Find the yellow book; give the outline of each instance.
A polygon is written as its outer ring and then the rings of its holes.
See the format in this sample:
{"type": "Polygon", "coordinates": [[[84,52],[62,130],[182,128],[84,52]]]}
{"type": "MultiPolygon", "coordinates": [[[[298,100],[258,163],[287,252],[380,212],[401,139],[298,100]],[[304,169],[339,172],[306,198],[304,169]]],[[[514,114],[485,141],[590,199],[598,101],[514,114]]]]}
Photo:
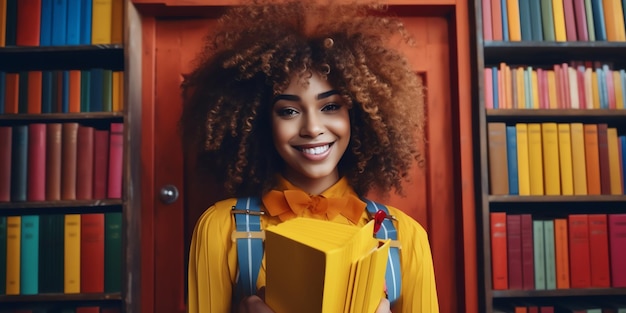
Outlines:
{"type": "Polygon", "coordinates": [[[561,182],[561,195],[573,195],[574,193],[572,159],[571,133],[570,128],[570,124],[557,124],[558,129],[559,161],[559,166],[561,182]]]}
{"type": "Polygon", "coordinates": [[[123,89],[123,83],[124,83],[123,79],[124,71],[114,71],[112,75],[112,112],[119,112],[123,111],[123,96],[124,98],[123,89]]]}
{"type": "Polygon", "coordinates": [[[542,126],[538,123],[528,123],[528,144],[529,166],[530,195],[544,195],[543,153],[542,152],[542,126]]]}
{"type": "Polygon", "coordinates": [[[585,151],[584,128],[583,123],[572,123],[570,126],[571,144],[573,181],[574,195],[587,195],[587,185],[586,166],[585,151]]]}
{"type": "Polygon", "coordinates": [[[619,109],[624,109],[624,90],[622,89],[621,76],[619,71],[614,71],[612,72],[613,76],[613,79],[615,92],[616,100],[616,108],[619,109]]]}
{"type": "Polygon", "coordinates": [[[345,307],[349,303],[355,303],[359,309],[367,309],[371,304],[367,300],[376,298],[377,305],[382,295],[390,241],[382,241],[373,237],[373,220],[363,227],[358,227],[309,218],[296,218],[274,226],[270,226],[265,230],[266,270],[266,288],[265,301],[276,313],[297,312],[309,313],[354,312],[366,312],[345,307]],[[352,276],[356,279],[351,284],[349,280],[352,276]]]}
{"type": "MultiPolygon", "coordinates": [[[[565,24],[565,19],[563,1],[561,0],[552,0],[553,12],[554,27],[555,35],[555,40],[558,42],[563,42],[567,41],[566,31],[565,24]]],[[[550,1],[546,0],[544,1],[550,1]]]]}
{"type": "Polygon", "coordinates": [[[588,109],[593,109],[594,107],[593,81],[592,80],[593,76],[592,75],[592,69],[588,67],[586,69],[585,67],[584,78],[585,97],[586,107],[588,109]]]}
{"type": "Polygon", "coordinates": [[[20,295],[20,258],[21,236],[21,216],[7,216],[7,243],[6,278],[6,295],[20,295]]]}
{"type": "Polygon", "coordinates": [[[530,176],[529,164],[528,141],[528,125],[524,123],[519,123],[515,124],[516,130],[517,152],[519,195],[530,195],[530,176]]]}
{"type": "Polygon", "coordinates": [[[550,100],[549,107],[551,109],[557,109],[558,107],[558,98],[557,94],[558,92],[556,81],[556,75],[554,71],[555,70],[548,70],[547,72],[548,88],[549,102],[550,100]]]}
{"type": "Polygon", "coordinates": [[[592,97],[593,109],[600,109],[600,99],[597,73],[593,70],[591,74],[592,75],[592,79],[591,83],[592,87],[592,97]]]}
{"type": "Polygon", "coordinates": [[[124,0],[112,0],[111,19],[111,44],[123,44],[124,24],[124,0]]]}
{"type": "Polygon", "coordinates": [[[607,41],[626,41],[626,37],[624,17],[622,5],[621,0],[602,0],[604,16],[606,28],[607,41]]]}
{"type": "Polygon", "coordinates": [[[579,103],[578,86],[577,70],[576,69],[572,67],[568,67],[567,69],[567,73],[569,82],[569,90],[570,108],[575,109],[579,109],[580,107],[579,103]]]}
{"type": "MultiPolygon", "coordinates": [[[[543,157],[544,189],[544,193],[547,195],[561,195],[560,184],[559,150],[559,135],[556,123],[541,123],[541,137],[543,157]]],[[[531,174],[532,172],[532,166],[531,168],[531,174]]]]}
{"type": "Polygon", "coordinates": [[[539,109],[539,103],[540,105],[539,96],[539,89],[537,71],[533,69],[531,69],[532,81],[532,96],[533,94],[532,107],[534,109],[539,109]]]}
{"type": "Polygon", "coordinates": [[[65,214],[64,231],[64,293],[69,294],[80,293],[80,259],[81,221],[80,214],[65,214]]]}
{"type": "Polygon", "coordinates": [[[610,181],[610,193],[613,195],[619,195],[623,194],[622,183],[620,160],[620,156],[618,139],[617,130],[616,128],[608,128],[607,131],[608,153],[609,157],[610,181]]]}
{"type": "Polygon", "coordinates": [[[516,79],[517,101],[517,105],[516,109],[522,109],[526,108],[526,92],[525,79],[524,75],[525,71],[524,68],[520,67],[515,70],[516,79]]]}
{"type": "Polygon", "coordinates": [[[509,36],[509,41],[521,41],[521,30],[519,9],[519,5],[518,0],[506,0],[507,8],[507,13],[509,36]]]}
{"type": "Polygon", "coordinates": [[[6,12],[7,0],[0,0],[0,47],[5,47],[6,43],[6,12]]]}
{"type": "Polygon", "coordinates": [[[92,44],[110,44],[112,39],[111,33],[112,27],[112,12],[113,0],[92,0],[92,44]]]}

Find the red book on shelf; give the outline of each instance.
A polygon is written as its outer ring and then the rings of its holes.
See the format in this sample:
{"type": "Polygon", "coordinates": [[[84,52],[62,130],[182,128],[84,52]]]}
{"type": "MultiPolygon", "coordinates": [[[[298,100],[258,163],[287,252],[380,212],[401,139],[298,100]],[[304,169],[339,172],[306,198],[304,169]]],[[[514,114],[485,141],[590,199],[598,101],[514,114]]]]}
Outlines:
{"type": "Polygon", "coordinates": [[[77,152],[76,157],[77,161],[76,168],[76,199],[81,200],[93,199],[93,172],[94,168],[93,164],[94,160],[94,128],[86,126],[80,125],[77,132],[77,152]]]}
{"type": "Polygon", "coordinates": [[[110,130],[109,153],[109,164],[107,192],[107,197],[113,199],[122,199],[122,191],[123,159],[123,151],[124,147],[123,143],[124,123],[111,123],[110,130]]]}
{"type": "Polygon", "coordinates": [[[585,3],[584,5],[585,0],[574,0],[574,9],[577,33],[578,41],[589,41],[587,26],[587,19],[585,9],[585,3]]]}
{"type": "Polygon", "coordinates": [[[104,292],[104,246],[105,224],[104,213],[95,213],[91,214],[81,214],[80,258],[80,275],[81,279],[80,283],[81,293],[100,293],[104,292]]]}
{"type": "Polygon", "coordinates": [[[68,91],[68,108],[70,113],[77,113],[81,112],[80,108],[81,104],[81,70],[69,70],[69,77],[68,81],[67,81],[69,85],[67,89],[68,91]]]}
{"type": "Polygon", "coordinates": [[[12,140],[12,127],[8,126],[0,126],[0,202],[10,202],[11,174],[11,162],[12,140]]]}
{"type": "Polygon", "coordinates": [[[608,139],[607,134],[608,124],[602,123],[597,125],[598,143],[598,150],[600,173],[600,180],[601,194],[606,195],[611,195],[610,178],[610,166],[608,150],[608,139]]]}
{"type": "Polygon", "coordinates": [[[565,21],[566,35],[567,41],[577,41],[576,23],[576,19],[574,11],[574,0],[563,0],[563,5],[565,21]]]}
{"type": "Polygon", "coordinates": [[[47,125],[46,136],[47,134],[46,145],[46,200],[51,201],[56,201],[61,199],[61,174],[62,152],[61,138],[62,138],[62,123],[49,123],[47,125]]]}
{"type": "Polygon", "coordinates": [[[532,216],[529,214],[521,214],[521,236],[522,258],[523,290],[535,290],[534,273],[534,256],[533,233],[533,227],[532,216]]]}
{"type": "Polygon", "coordinates": [[[17,3],[17,15],[16,38],[16,46],[40,46],[41,9],[41,0],[18,0],[17,3]]]}
{"type": "Polygon", "coordinates": [[[494,41],[503,41],[502,16],[501,5],[501,0],[491,0],[491,10],[492,36],[494,41]]]}
{"type": "Polygon", "coordinates": [[[94,158],[93,191],[93,199],[106,199],[107,195],[108,160],[109,160],[109,130],[100,130],[96,129],[94,132],[94,158]]]}
{"type": "Polygon", "coordinates": [[[492,270],[493,290],[504,290],[508,289],[507,246],[507,232],[506,213],[500,212],[494,212],[490,214],[491,240],[491,254],[492,270]]]}
{"type": "Polygon", "coordinates": [[[554,307],[552,306],[540,306],[539,311],[541,313],[554,313],[554,307]]]}
{"type": "Polygon", "coordinates": [[[62,147],[61,178],[62,182],[61,187],[61,198],[64,200],[76,200],[76,174],[77,168],[76,164],[77,160],[77,143],[78,123],[73,122],[63,123],[62,130],[62,147]]]}
{"type": "Polygon", "coordinates": [[[28,71],[28,84],[27,113],[34,114],[41,113],[42,105],[42,71],[28,71]]]}
{"type": "Polygon", "coordinates": [[[573,214],[568,216],[569,235],[570,271],[570,286],[573,288],[589,288],[591,285],[590,250],[589,237],[588,214],[573,214]]]}
{"type": "Polygon", "coordinates": [[[508,254],[507,252],[508,260],[508,283],[509,289],[518,290],[523,289],[522,272],[522,248],[521,215],[506,215],[507,246],[508,254]]]}
{"type": "Polygon", "coordinates": [[[46,195],[46,190],[45,186],[46,180],[45,176],[46,170],[46,124],[42,123],[33,123],[28,125],[28,151],[27,184],[27,201],[45,201],[46,195]]]}
{"type": "Polygon", "coordinates": [[[608,214],[608,230],[609,234],[611,274],[612,287],[626,287],[626,214],[608,214]]]}
{"type": "Polygon", "coordinates": [[[6,73],[5,80],[5,104],[4,113],[11,114],[17,114],[19,109],[19,73],[6,73]]]}
{"type": "Polygon", "coordinates": [[[76,307],[75,312],[76,313],[100,313],[100,307],[76,307]]]}
{"type": "Polygon", "coordinates": [[[482,0],[482,13],[483,35],[483,40],[487,41],[491,41],[493,40],[492,23],[491,18],[492,20],[491,5],[491,0],[482,0]]]}
{"type": "Polygon", "coordinates": [[[588,216],[589,228],[590,260],[591,274],[591,287],[602,287],[606,288],[610,287],[609,254],[608,239],[607,214],[591,214],[588,216]]]}

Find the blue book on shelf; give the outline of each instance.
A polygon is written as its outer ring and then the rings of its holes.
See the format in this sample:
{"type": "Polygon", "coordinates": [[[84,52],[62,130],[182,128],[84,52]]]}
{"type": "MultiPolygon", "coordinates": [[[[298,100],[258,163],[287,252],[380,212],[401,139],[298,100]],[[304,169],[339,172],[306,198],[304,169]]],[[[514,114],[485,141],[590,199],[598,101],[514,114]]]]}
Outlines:
{"type": "Polygon", "coordinates": [[[54,0],[41,0],[41,14],[40,37],[40,46],[52,46],[52,36],[53,14],[53,4],[54,0]]]}
{"type": "Polygon", "coordinates": [[[27,189],[27,168],[28,146],[28,125],[14,125],[12,131],[12,135],[11,178],[11,202],[19,202],[26,201],[27,189]]]}
{"type": "Polygon", "coordinates": [[[53,113],[52,109],[53,97],[53,71],[42,71],[42,113],[53,113]]]}
{"type": "Polygon", "coordinates": [[[6,82],[6,72],[2,71],[0,71],[0,114],[4,114],[5,110],[5,106],[6,82]]]}
{"type": "Polygon", "coordinates": [[[33,295],[38,293],[38,275],[39,247],[39,215],[24,215],[21,219],[21,227],[20,272],[20,293],[24,295],[33,295]]]}
{"type": "Polygon", "coordinates": [[[69,111],[69,71],[65,70],[66,71],[62,71],[62,79],[60,83],[62,84],[62,90],[61,105],[60,105],[62,114],[63,113],[68,113],[69,111]]]}
{"type": "Polygon", "coordinates": [[[540,0],[530,0],[530,13],[531,23],[532,41],[543,41],[543,28],[542,24],[541,5],[540,0]]]}
{"type": "Polygon", "coordinates": [[[517,149],[516,128],[513,124],[513,126],[506,126],[506,135],[507,157],[508,176],[509,192],[510,195],[519,195],[518,170],[517,149]]]}
{"type": "Polygon", "coordinates": [[[503,41],[509,41],[509,36],[507,12],[507,0],[501,0],[501,7],[502,27],[503,41]]]}
{"type": "Polygon", "coordinates": [[[91,45],[92,19],[92,1],[82,1],[81,11],[82,11],[80,23],[81,23],[80,32],[80,45],[91,45]]]}
{"type": "Polygon", "coordinates": [[[532,69],[533,68],[529,67],[524,70],[524,86],[525,100],[524,107],[527,109],[532,109],[533,96],[532,91],[532,69]]]}
{"type": "Polygon", "coordinates": [[[90,79],[90,95],[89,112],[103,112],[103,97],[104,75],[104,70],[100,68],[96,68],[91,70],[90,79]]]}
{"type": "Polygon", "coordinates": [[[532,35],[531,20],[530,4],[530,0],[518,0],[521,35],[522,41],[533,41],[532,35]]]}
{"type": "Polygon", "coordinates": [[[54,0],[53,6],[52,31],[52,46],[61,46],[66,45],[67,21],[67,10],[68,12],[67,4],[67,0],[54,0]]]}
{"type": "Polygon", "coordinates": [[[79,45],[80,43],[82,10],[81,8],[81,4],[90,1],[74,0],[66,0],[68,5],[67,17],[66,38],[66,45],[79,45]]]}
{"type": "Polygon", "coordinates": [[[606,26],[604,16],[604,12],[602,0],[591,0],[595,32],[595,37],[597,41],[607,41],[606,26]]]}
{"type": "Polygon", "coordinates": [[[598,88],[600,100],[600,109],[608,109],[608,95],[606,83],[606,78],[603,69],[599,68],[596,68],[596,71],[598,83],[598,88]]]}
{"type": "Polygon", "coordinates": [[[493,94],[493,105],[494,109],[500,108],[499,107],[499,94],[498,73],[498,67],[493,66],[495,67],[492,67],[492,82],[493,88],[492,86],[493,94]]]}

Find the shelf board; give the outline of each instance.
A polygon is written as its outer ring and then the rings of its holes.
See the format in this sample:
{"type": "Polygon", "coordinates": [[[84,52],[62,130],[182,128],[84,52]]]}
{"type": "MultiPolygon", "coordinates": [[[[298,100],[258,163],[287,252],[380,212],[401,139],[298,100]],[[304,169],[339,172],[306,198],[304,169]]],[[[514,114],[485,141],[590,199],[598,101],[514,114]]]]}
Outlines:
{"type": "Polygon", "coordinates": [[[83,113],[53,113],[31,114],[0,114],[0,124],[4,121],[9,121],[14,122],[16,121],[23,122],[50,121],[65,122],[91,120],[100,120],[123,121],[124,117],[124,112],[85,112],[83,113]]]}
{"type": "Polygon", "coordinates": [[[554,122],[574,122],[597,123],[607,123],[624,124],[626,117],[626,110],[619,109],[527,109],[486,109],[486,118],[488,122],[541,122],[553,121],[554,122]]]}
{"type": "Polygon", "coordinates": [[[0,216],[20,215],[43,214],[69,214],[84,213],[87,211],[90,213],[121,212],[124,202],[119,199],[104,199],[102,200],[71,200],[53,201],[31,202],[0,202],[0,216]]]}
{"type": "Polygon", "coordinates": [[[115,70],[124,70],[124,49],[122,45],[116,44],[110,44],[108,45],[86,45],[64,46],[24,47],[11,46],[0,48],[0,71],[54,70],[88,69],[93,68],[103,68],[115,70]]]}
{"type": "Polygon", "coordinates": [[[0,295],[0,303],[5,304],[33,303],[60,302],[80,302],[84,303],[97,302],[117,302],[122,300],[121,293],[114,293],[72,294],[50,293],[52,294],[22,295],[0,295]]]}
{"type": "Polygon", "coordinates": [[[514,65],[518,64],[525,65],[530,62],[534,65],[551,65],[557,63],[567,62],[575,60],[586,61],[602,60],[608,62],[612,62],[617,65],[621,65],[625,62],[623,56],[626,55],[626,42],[554,42],[524,41],[516,42],[486,41],[483,46],[484,62],[487,65],[495,65],[501,62],[505,62],[514,65]]]}
{"type": "Polygon", "coordinates": [[[610,202],[626,202],[626,195],[587,195],[565,196],[528,196],[506,195],[489,195],[487,200],[491,203],[587,203],[610,202]]]}
{"type": "Polygon", "coordinates": [[[497,290],[492,291],[494,300],[496,298],[524,298],[555,297],[569,297],[592,296],[626,296],[626,288],[573,288],[569,289],[543,290],[497,290]]]}

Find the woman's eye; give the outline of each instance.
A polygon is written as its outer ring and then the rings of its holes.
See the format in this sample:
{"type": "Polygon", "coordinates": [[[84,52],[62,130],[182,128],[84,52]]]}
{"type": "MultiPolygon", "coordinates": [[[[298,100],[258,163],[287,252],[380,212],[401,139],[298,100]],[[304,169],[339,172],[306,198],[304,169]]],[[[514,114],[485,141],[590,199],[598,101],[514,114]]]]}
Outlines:
{"type": "Polygon", "coordinates": [[[292,108],[282,108],[277,111],[278,115],[282,117],[291,117],[297,115],[298,113],[299,112],[292,108]]]}
{"type": "Polygon", "coordinates": [[[335,103],[330,103],[326,105],[322,108],[322,111],[336,111],[340,109],[342,107],[339,104],[335,103]]]}

